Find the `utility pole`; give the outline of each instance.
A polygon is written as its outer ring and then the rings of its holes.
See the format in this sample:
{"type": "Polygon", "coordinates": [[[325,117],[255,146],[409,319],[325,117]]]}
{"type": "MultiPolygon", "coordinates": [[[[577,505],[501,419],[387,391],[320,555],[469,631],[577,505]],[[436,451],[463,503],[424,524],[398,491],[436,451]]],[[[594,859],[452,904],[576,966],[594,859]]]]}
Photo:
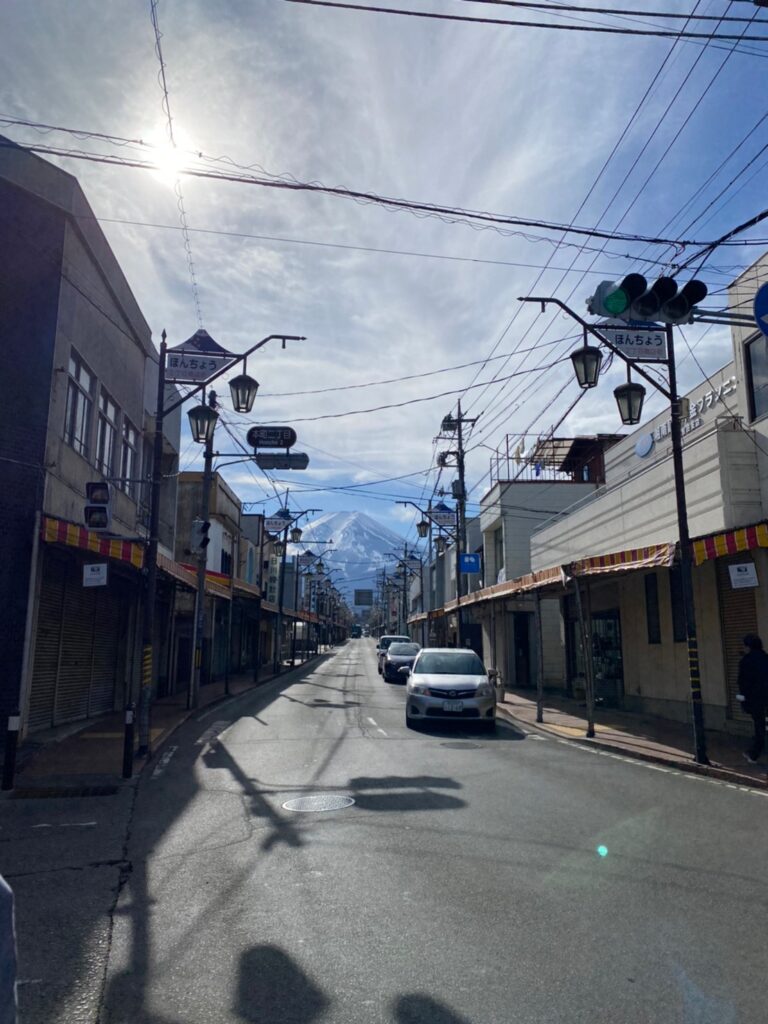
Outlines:
{"type": "Polygon", "coordinates": [[[454,495],[457,502],[457,523],[455,553],[456,590],[457,598],[457,646],[462,647],[464,643],[461,599],[464,594],[463,575],[461,571],[461,557],[466,548],[466,499],[465,476],[465,460],[463,426],[466,423],[473,425],[477,422],[477,418],[463,417],[460,399],[457,404],[457,415],[454,419],[450,414],[443,419],[440,430],[445,433],[456,433],[456,450],[443,454],[442,465],[455,465],[458,471],[458,494],[454,495]],[[454,456],[455,462],[450,464],[447,460],[449,456],[454,456]]]}

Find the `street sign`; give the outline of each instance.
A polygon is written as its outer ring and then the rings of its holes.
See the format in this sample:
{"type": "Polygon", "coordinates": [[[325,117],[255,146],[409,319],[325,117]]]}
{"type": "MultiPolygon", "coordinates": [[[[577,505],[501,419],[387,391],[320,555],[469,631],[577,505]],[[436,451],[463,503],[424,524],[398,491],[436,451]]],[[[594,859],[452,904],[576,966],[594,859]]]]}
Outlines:
{"type": "Polygon", "coordinates": [[[271,454],[266,453],[262,454],[256,454],[255,459],[257,465],[264,470],[302,470],[306,469],[309,463],[309,458],[307,454],[303,453],[271,454]]]}
{"type": "Polygon", "coordinates": [[[229,355],[211,354],[201,352],[197,350],[169,351],[166,357],[166,383],[202,383],[233,362],[233,358],[229,355]]]}
{"type": "Polygon", "coordinates": [[[759,329],[764,335],[768,336],[768,282],[759,288],[755,296],[754,303],[754,315],[756,323],[759,329]]]}
{"type": "Polygon", "coordinates": [[[97,563],[93,564],[85,564],[83,567],[83,587],[89,587],[106,586],[108,581],[108,563],[97,563]]]}
{"type": "Polygon", "coordinates": [[[755,588],[759,586],[755,563],[751,562],[729,565],[729,571],[732,589],[755,588]]]}
{"type": "Polygon", "coordinates": [[[461,573],[476,574],[481,572],[481,555],[478,553],[462,553],[459,557],[459,569],[461,573]]]}
{"type": "Polygon", "coordinates": [[[599,329],[606,334],[608,341],[627,358],[640,362],[666,361],[667,357],[667,348],[666,333],[664,327],[657,324],[639,321],[630,321],[629,323],[607,324],[599,324],[599,329]]]}
{"type": "Polygon", "coordinates": [[[431,509],[427,510],[426,514],[438,527],[455,527],[457,520],[456,511],[450,509],[445,503],[441,502],[431,509]]]}
{"type": "Polygon", "coordinates": [[[365,590],[362,589],[354,591],[354,605],[359,606],[372,606],[373,602],[373,591],[369,589],[365,590]]]}
{"type": "Polygon", "coordinates": [[[278,426],[254,426],[247,432],[247,442],[250,447],[257,448],[278,448],[289,449],[297,442],[297,433],[292,427],[278,426]]]}
{"type": "Polygon", "coordinates": [[[304,552],[298,556],[298,565],[303,568],[305,568],[313,564],[317,557],[310,552],[304,552]]]}
{"type": "Polygon", "coordinates": [[[264,526],[265,530],[271,533],[281,533],[292,524],[293,520],[290,516],[275,516],[271,517],[266,517],[264,521],[264,526]]]}

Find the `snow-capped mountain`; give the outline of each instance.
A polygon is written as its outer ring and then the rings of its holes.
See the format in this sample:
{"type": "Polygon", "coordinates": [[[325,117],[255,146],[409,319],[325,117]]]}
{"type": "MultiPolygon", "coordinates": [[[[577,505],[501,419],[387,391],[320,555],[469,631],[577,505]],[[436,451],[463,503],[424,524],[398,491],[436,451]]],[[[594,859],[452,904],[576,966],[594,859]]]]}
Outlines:
{"type": "Polygon", "coordinates": [[[321,557],[329,570],[338,570],[333,577],[335,584],[344,594],[351,606],[354,589],[375,589],[377,572],[384,568],[394,570],[396,563],[387,553],[403,555],[404,538],[363,512],[337,512],[322,514],[307,525],[302,524],[302,543],[298,546],[289,546],[289,555],[309,550],[321,557]],[[331,540],[334,545],[320,544],[316,542],[331,540]]]}

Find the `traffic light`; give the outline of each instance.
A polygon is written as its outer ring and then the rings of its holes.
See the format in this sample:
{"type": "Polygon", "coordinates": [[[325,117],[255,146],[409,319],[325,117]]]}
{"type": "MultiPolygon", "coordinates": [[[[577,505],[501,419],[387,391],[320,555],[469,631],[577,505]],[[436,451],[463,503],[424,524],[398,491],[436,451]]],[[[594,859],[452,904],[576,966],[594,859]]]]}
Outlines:
{"type": "Polygon", "coordinates": [[[111,493],[109,484],[102,481],[86,482],[86,504],[84,508],[84,523],[88,529],[99,532],[106,532],[110,530],[111,524],[111,493]]]}
{"type": "Polygon", "coordinates": [[[589,312],[595,315],[627,321],[649,321],[670,324],[682,324],[691,322],[694,307],[707,296],[707,286],[699,280],[692,280],[678,290],[678,285],[674,278],[663,276],[649,287],[645,278],[638,274],[629,274],[620,282],[603,281],[599,283],[593,295],[587,302],[589,312]]]}
{"type": "Polygon", "coordinates": [[[210,521],[196,519],[192,522],[190,542],[190,548],[192,552],[199,553],[204,553],[210,542],[209,532],[211,524],[210,521]]]}

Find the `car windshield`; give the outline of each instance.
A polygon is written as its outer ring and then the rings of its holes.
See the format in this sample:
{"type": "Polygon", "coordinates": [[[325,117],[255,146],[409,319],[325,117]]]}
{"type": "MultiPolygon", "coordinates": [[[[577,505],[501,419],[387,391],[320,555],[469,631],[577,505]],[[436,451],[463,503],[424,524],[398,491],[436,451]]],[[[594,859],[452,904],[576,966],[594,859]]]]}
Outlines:
{"type": "Polygon", "coordinates": [[[421,647],[415,643],[392,643],[389,648],[388,652],[390,656],[411,656],[417,654],[421,647]]]}
{"type": "Polygon", "coordinates": [[[380,644],[381,649],[386,650],[394,643],[404,643],[409,642],[409,637],[402,637],[392,636],[390,637],[385,637],[381,639],[380,644]]]}
{"type": "Polygon", "coordinates": [[[414,666],[414,672],[427,674],[484,675],[485,671],[482,661],[474,652],[459,651],[455,652],[445,651],[447,652],[429,652],[423,653],[414,666]]]}

